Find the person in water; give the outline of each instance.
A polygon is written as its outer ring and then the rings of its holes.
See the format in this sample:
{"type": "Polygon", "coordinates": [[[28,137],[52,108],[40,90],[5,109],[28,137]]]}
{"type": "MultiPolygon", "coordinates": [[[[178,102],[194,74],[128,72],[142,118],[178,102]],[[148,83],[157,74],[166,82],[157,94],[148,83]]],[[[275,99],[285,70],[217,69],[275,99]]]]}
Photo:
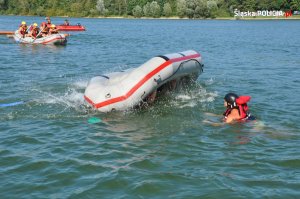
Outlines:
{"type": "Polygon", "coordinates": [[[23,39],[26,35],[27,33],[27,26],[25,21],[22,21],[20,26],[19,27],[18,31],[21,36],[22,34],[23,39]]]}
{"type": "Polygon", "coordinates": [[[251,98],[250,96],[238,96],[237,94],[233,93],[229,93],[225,95],[224,100],[224,105],[227,109],[226,110],[223,114],[224,117],[223,120],[226,123],[231,123],[235,121],[244,121],[255,120],[255,117],[250,114],[247,102],[249,102],[251,98]]]}

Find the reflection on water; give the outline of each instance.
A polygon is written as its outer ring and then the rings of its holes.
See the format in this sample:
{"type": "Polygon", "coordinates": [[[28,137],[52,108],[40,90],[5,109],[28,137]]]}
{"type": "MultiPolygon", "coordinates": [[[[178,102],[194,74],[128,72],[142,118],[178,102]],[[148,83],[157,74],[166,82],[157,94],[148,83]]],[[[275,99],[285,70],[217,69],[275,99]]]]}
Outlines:
{"type": "Polygon", "coordinates": [[[36,54],[40,54],[44,52],[49,53],[49,52],[54,53],[58,53],[63,52],[64,49],[65,51],[66,46],[60,45],[50,45],[32,44],[16,44],[20,46],[20,49],[22,53],[31,54],[35,55],[36,54]]]}

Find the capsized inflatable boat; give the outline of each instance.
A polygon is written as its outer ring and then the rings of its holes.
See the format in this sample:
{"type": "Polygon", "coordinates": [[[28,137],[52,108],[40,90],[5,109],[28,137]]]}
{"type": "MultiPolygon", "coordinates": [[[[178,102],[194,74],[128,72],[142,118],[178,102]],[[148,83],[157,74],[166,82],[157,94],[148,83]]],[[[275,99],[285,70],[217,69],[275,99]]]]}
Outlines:
{"type": "Polygon", "coordinates": [[[162,56],[157,56],[151,59],[139,67],[121,72],[117,72],[106,75],[102,75],[94,77],[90,80],[86,88],[84,96],[85,100],[95,108],[102,112],[109,112],[115,110],[124,110],[135,107],[140,104],[163,87],[167,85],[171,87],[176,86],[176,82],[182,81],[184,79],[196,80],[203,70],[202,58],[200,54],[193,50],[189,50],[183,52],[164,55],[162,56]]]}
{"type": "Polygon", "coordinates": [[[65,34],[55,34],[44,37],[39,38],[35,39],[34,39],[31,37],[27,37],[23,38],[18,32],[18,29],[13,36],[16,42],[26,44],[48,44],[61,45],[65,45],[67,41],[66,36],[65,34]]]}

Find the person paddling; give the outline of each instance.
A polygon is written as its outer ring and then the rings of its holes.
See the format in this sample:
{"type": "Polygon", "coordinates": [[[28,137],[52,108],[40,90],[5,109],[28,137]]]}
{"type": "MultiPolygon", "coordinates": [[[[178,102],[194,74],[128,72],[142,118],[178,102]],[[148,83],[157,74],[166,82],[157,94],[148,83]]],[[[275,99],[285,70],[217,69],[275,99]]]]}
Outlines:
{"type": "Polygon", "coordinates": [[[46,17],[45,20],[48,22],[46,22],[48,26],[49,27],[50,27],[52,23],[51,24],[51,20],[50,17],[46,17]]]}
{"type": "Polygon", "coordinates": [[[32,29],[28,35],[28,36],[34,38],[32,39],[36,39],[39,33],[39,28],[37,23],[34,23],[32,29]]]}
{"type": "Polygon", "coordinates": [[[21,25],[19,27],[18,31],[21,36],[22,34],[23,39],[26,35],[27,33],[27,26],[25,21],[22,21],[21,25]]]}
{"type": "Polygon", "coordinates": [[[42,22],[41,27],[41,31],[42,37],[44,37],[48,35],[50,28],[48,27],[46,22],[42,22]]]}
{"type": "Polygon", "coordinates": [[[50,30],[49,31],[49,35],[56,34],[58,34],[58,30],[54,24],[52,24],[50,30]]]}
{"type": "Polygon", "coordinates": [[[226,110],[223,114],[224,117],[223,120],[226,123],[231,123],[235,121],[244,121],[255,120],[255,117],[250,114],[247,102],[249,102],[251,98],[250,96],[238,96],[237,94],[233,93],[229,93],[225,95],[224,100],[224,105],[227,109],[226,110]]]}

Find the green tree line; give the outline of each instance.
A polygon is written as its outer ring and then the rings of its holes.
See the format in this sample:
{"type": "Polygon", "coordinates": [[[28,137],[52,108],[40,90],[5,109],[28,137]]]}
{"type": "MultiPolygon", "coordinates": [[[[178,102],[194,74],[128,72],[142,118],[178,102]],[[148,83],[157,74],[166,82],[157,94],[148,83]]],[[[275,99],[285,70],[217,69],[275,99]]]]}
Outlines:
{"type": "Polygon", "coordinates": [[[0,14],[28,15],[49,16],[62,16],[85,17],[110,16],[131,16],[139,18],[140,17],[169,17],[173,16],[193,18],[205,18],[226,17],[233,16],[234,9],[237,9],[241,11],[272,10],[300,10],[300,0],[0,0],[0,14]]]}

